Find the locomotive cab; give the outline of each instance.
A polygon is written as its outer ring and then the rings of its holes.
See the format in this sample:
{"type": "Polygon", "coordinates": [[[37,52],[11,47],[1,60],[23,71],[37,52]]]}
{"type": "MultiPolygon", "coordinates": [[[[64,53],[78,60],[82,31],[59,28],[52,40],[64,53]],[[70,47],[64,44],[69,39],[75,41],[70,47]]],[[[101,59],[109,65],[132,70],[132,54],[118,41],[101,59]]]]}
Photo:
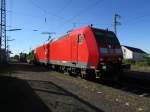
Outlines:
{"type": "Polygon", "coordinates": [[[120,71],[122,68],[122,63],[123,55],[119,41],[116,36],[112,31],[104,30],[93,28],[92,28],[95,38],[98,48],[99,52],[99,63],[97,69],[99,70],[103,70],[111,72],[118,71],[120,71]]]}

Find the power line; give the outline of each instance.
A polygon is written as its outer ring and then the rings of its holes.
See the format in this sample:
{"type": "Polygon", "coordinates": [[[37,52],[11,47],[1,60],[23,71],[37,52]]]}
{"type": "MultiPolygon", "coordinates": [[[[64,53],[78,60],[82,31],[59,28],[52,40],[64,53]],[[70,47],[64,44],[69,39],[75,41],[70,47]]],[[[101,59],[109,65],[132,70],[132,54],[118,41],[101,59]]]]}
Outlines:
{"type": "MultiPolygon", "coordinates": [[[[67,21],[67,24],[70,24],[71,22],[72,21],[76,18],[83,15],[83,13],[90,9],[90,10],[95,8],[95,6],[96,6],[102,2],[103,1],[105,0],[96,0],[96,1],[91,3],[85,8],[81,10],[78,14],[74,15],[71,19],[67,20],[63,17],[56,14],[50,12],[45,9],[36,3],[38,1],[32,0],[27,0],[30,1],[30,5],[31,4],[35,7],[42,11],[44,15],[45,16],[44,21],[47,22],[47,16],[46,18],[47,14],[52,16],[56,17],[62,21],[64,21],[65,24],[67,21]]],[[[71,2],[73,0],[68,0],[68,3],[67,1],[66,6],[65,4],[63,8],[62,9],[62,13],[65,9],[67,5],[68,6],[71,2]]],[[[39,18],[40,16],[39,17],[37,16],[29,15],[21,13],[20,14],[22,15],[32,17],[39,18]]],[[[18,14],[16,12],[12,12],[15,14],[15,13],[18,14]]],[[[75,24],[74,26],[76,26],[75,24]]]]}
{"type": "Polygon", "coordinates": [[[28,17],[35,18],[39,19],[39,17],[44,17],[42,16],[32,15],[21,12],[11,11],[8,12],[11,13],[12,13],[16,15],[28,17]]]}
{"type": "Polygon", "coordinates": [[[93,4],[90,4],[85,8],[80,11],[79,12],[79,13],[75,15],[70,19],[65,22],[70,22],[74,20],[76,18],[84,14],[82,13],[84,12],[90,9],[90,10],[95,8],[96,5],[98,5],[104,0],[96,0],[98,1],[91,3],[93,4]],[[92,7],[93,5],[94,7],[92,7]]]}
{"type": "MultiPolygon", "coordinates": [[[[102,2],[105,0],[98,0],[90,4],[85,8],[80,11],[79,12],[78,14],[74,15],[71,19],[67,20],[62,24],[65,24],[66,26],[66,23],[69,24],[75,19],[83,15],[83,12],[88,12],[86,11],[90,9],[91,11],[93,9],[102,2]],[[94,6],[94,7],[93,8],[93,6],[94,6]]],[[[74,21],[73,24],[75,23],[74,21]]],[[[63,26],[65,25],[60,25],[63,26]]]]}
{"type": "MultiPolygon", "coordinates": [[[[43,12],[45,17],[44,20],[46,23],[47,21],[47,16],[46,18],[47,14],[51,14],[49,15],[56,17],[62,21],[64,21],[64,23],[70,24],[71,22],[72,21],[76,18],[84,14],[82,14],[82,13],[90,9],[90,10],[95,8],[95,6],[96,6],[101,2],[104,0],[98,0],[94,2],[91,4],[90,4],[85,8],[80,11],[81,12],[77,14],[72,17],[71,19],[67,20],[63,17],[50,12],[40,6],[36,3],[35,2],[34,0],[27,0],[31,2],[29,3],[32,3],[32,5],[35,5],[33,6],[39,9],[43,12]]],[[[65,9],[67,5],[68,6],[71,2],[73,0],[68,0],[68,1],[61,10],[63,11],[61,11],[62,13],[65,9]]]]}
{"type": "Polygon", "coordinates": [[[142,20],[140,19],[145,19],[143,18],[148,16],[146,15],[140,15],[142,16],[138,16],[128,20],[127,22],[126,20],[126,24],[133,23],[131,22],[136,23],[138,21],[142,20]]]}
{"type": "Polygon", "coordinates": [[[35,1],[31,0],[27,0],[31,2],[29,3],[32,3],[32,5],[41,10],[45,15],[48,14],[61,20],[63,19],[64,21],[65,18],[50,12],[40,6],[35,3],[35,1]]]}
{"type": "MultiPolygon", "coordinates": [[[[72,17],[71,19],[67,20],[63,17],[55,14],[51,13],[38,5],[32,0],[29,1],[33,4],[31,5],[33,5],[42,11],[43,13],[52,15],[53,16],[59,18],[59,19],[64,21],[65,24],[66,22],[70,24],[70,22],[74,20],[76,18],[84,14],[82,14],[82,13],[90,9],[94,9],[96,7],[94,6],[96,6],[101,2],[104,0],[98,0],[95,2],[91,4],[90,4],[85,8],[80,11],[81,12],[77,14],[72,17]],[[92,7],[93,5],[94,7],[92,7]]],[[[68,1],[61,10],[62,10],[60,13],[64,11],[67,5],[68,6],[71,2],[73,0],[68,0],[68,1]]],[[[47,21],[46,17],[45,20],[46,21],[47,21]]]]}
{"type": "Polygon", "coordinates": [[[60,14],[71,4],[73,0],[68,0],[64,6],[60,9],[59,14],[60,14]]]}

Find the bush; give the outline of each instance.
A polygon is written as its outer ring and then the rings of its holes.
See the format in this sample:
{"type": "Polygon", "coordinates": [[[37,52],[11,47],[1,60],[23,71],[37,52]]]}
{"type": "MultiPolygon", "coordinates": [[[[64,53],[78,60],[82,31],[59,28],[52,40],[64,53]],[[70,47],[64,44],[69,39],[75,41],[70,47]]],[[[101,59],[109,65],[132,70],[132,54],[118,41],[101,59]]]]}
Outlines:
{"type": "Polygon", "coordinates": [[[125,59],[127,60],[123,60],[123,63],[128,64],[139,66],[150,66],[150,58],[148,57],[144,57],[144,59],[139,61],[129,60],[125,59]]]}
{"type": "Polygon", "coordinates": [[[33,61],[34,59],[34,51],[31,51],[27,56],[27,60],[33,61]]]}
{"type": "Polygon", "coordinates": [[[128,64],[134,65],[135,63],[135,61],[130,59],[125,59],[124,58],[123,63],[128,64]]]}
{"type": "Polygon", "coordinates": [[[149,57],[145,57],[143,60],[139,61],[136,62],[136,65],[139,66],[150,66],[150,58],[149,57]]]}

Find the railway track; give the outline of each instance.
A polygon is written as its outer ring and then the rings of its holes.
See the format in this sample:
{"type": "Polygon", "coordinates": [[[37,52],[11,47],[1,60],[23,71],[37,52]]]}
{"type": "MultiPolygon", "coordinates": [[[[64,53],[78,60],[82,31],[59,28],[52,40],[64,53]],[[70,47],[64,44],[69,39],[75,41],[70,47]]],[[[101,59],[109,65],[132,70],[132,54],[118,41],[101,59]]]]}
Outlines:
{"type": "Polygon", "coordinates": [[[130,77],[129,76],[128,78],[129,72],[127,76],[126,74],[119,80],[121,81],[115,82],[108,80],[104,79],[102,80],[98,80],[94,81],[94,82],[102,84],[106,86],[108,86],[114,88],[119,89],[123,91],[129,92],[137,95],[140,97],[145,97],[150,98],[150,81],[148,78],[147,80],[143,78],[140,79],[139,77],[137,78],[136,76],[130,77]]]}
{"type": "Polygon", "coordinates": [[[43,67],[26,64],[14,64],[12,65],[11,66],[12,76],[25,81],[26,83],[27,81],[31,89],[38,94],[44,103],[48,105],[48,108],[53,109],[53,106],[62,111],[61,106],[65,109],[67,106],[70,110],[70,106],[70,105],[68,106],[68,99],[74,103],[70,104],[72,105],[76,104],[73,108],[72,106],[71,108],[76,109],[75,107],[78,107],[91,111],[91,106],[87,105],[88,104],[82,101],[84,101],[88,102],[94,106],[101,110],[104,110],[108,112],[116,112],[116,108],[119,112],[124,112],[124,110],[130,112],[137,111],[138,109],[146,111],[147,110],[149,111],[150,100],[149,81],[137,80],[134,78],[123,77],[120,81],[121,82],[115,82],[103,80],[95,80],[94,82],[86,81],[68,76],[62,76],[65,75],[58,72],[52,71],[51,71],[43,67]],[[79,98],[81,98],[84,100],[79,100],[79,98]],[[79,102],[79,106],[76,106],[77,103],[78,104],[79,102]],[[79,97],[74,97],[74,96],[78,96],[79,97]],[[63,88],[65,89],[60,89],[63,88]]]}
{"type": "MultiPolygon", "coordinates": [[[[146,97],[150,98],[150,77],[149,73],[133,72],[126,72],[123,76],[120,81],[116,82],[115,82],[108,80],[104,79],[102,80],[100,79],[92,80],[92,82],[100,84],[114,88],[119,89],[123,91],[129,92],[137,95],[141,97],[146,97]]],[[[35,67],[33,67],[33,70],[37,68],[35,67]]],[[[21,66],[20,63],[19,66],[21,66]]],[[[47,69],[46,71],[48,71],[47,69]]]]}
{"type": "MultiPolygon", "coordinates": [[[[121,79],[119,81],[115,82],[109,79],[102,79],[88,80],[93,82],[96,83],[101,84],[107,86],[117,89],[119,89],[126,92],[130,92],[130,93],[138,95],[140,97],[145,97],[150,98],[150,73],[139,72],[127,71],[129,72],[125,72],[124,75],[123,73],[121,79]]],[[[80,78],[82,77],[79,76],[74,76],[80,78]]],[[[67,74],[69,73],[64,73],[64,75],[67,74]]],[[[74,77],[73,74],[72,76],[74,77]]]]}

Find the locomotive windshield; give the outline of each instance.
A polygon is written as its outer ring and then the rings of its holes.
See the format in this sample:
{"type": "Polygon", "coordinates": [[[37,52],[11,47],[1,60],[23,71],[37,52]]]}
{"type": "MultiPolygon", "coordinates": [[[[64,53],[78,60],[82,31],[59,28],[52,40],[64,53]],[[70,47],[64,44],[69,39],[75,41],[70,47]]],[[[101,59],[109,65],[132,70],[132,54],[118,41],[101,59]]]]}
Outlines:
{"type": "Polygon", "coordinates": [[[102,45],[120,45],[120,44],[116,36],[113,32],[103,30],[95,29],[93,27],[93,31],[95,35],[95,37],[98,43],[100,43],[102,45]]]}

